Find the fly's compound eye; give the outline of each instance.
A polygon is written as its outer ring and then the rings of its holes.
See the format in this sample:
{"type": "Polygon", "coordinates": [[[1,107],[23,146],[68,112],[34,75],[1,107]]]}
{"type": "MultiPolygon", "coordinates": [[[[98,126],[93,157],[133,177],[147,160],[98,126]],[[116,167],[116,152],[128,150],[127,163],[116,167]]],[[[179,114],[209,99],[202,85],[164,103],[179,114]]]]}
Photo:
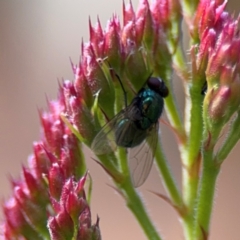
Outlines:
{"type": "Polygon", "coordinates": [[[160,96],[164,98],[168,96],[169,92],[167,87],[161,78],[154,77],[150,77],[147,82],[148,87],[159,94],[160,96]]]}

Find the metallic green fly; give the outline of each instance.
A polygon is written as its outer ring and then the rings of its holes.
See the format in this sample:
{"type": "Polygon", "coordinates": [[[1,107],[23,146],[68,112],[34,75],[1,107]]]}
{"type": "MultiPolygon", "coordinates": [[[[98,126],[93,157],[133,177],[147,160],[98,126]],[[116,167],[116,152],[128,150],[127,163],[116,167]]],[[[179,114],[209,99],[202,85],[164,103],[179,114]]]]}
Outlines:
{"type": "Polygon", "coordinates": [[[93,140],[91,148],[95,153],[97,155],[106,154],[116,150],[119,147],[123,147],[127,149],[128,153],[128,161],[131,177],[134,187],[138,187],[144,183],[149,174],[151,169],[158,140],[159,119],[162,113],[164,105],[164,98],[168,96],[168,89],[162,79],[150,76],[144,85],[133,99],[131,103],[127,107],[126,92],[119,77],[117,76],[123,90],[125,98],[125,108],[120,112],[103,127],[93,140]]]}

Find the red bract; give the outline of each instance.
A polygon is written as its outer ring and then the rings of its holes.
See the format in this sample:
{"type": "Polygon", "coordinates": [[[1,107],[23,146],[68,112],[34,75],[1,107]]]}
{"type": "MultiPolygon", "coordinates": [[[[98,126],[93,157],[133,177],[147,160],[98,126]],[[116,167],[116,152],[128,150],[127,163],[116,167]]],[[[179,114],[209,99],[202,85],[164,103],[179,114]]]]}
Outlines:
{"type": "Polygon", "coordinates": [[[3,227],[5,240],[6,239],[15,239],[19,237],[33,239],[38,235],[37,233],[30,225],[27,221],[22,212],[19,205],[15,199],[11,198],[5,203],[4,208],[4,212],[6,219],[6,221],[3,227]]]}
{"type": "MultiPolygon", "coordinates": [[[[57,229],[55,222],[56,222],[61,231],[57,231],[64,239],[68,239],[69,236],[74,233],[73,229],[79,230],[75,225],[81,226],[81,222],[78,221],[81,212],[76,210],[76,207],[84,201],[87,208],[88,206],[83,188],[85,180],[81,179],[86,170],[82,152],[76,137],[65,124],[62,119],[61,115],[65,113],[74,117],[81,116],[78,109],[73,108],[69,99],[77,96],[73,86],[73,85],[65,83],[60,89],[59,101],[49,102],[49,112],[40,112],[40,115],[43,128],[43,133],[42,140],[34,144],[34,155],[29,157],[29,168],[23,166],[23,178],[17,181],[13,181],[13,186],[14,196],[3,205],[6,220],[3,226],[4,235],[5,239],[42,239],[42,237],[55,236],[54,229],[57,229]],[[69,207],[68,193],[71,199],[73,194],[77,195],[76,200],[80,203],[75,205],[75,217],[72,221],[73,212],[70,216],[66,211],[69,207]],[[71,179],[70,190],[66,191],[69,177],[71,179]],[[51,227],[53,228],[47,228],[47,221],[51,227]]],[[[73,121],[70,117],[68,121],[73,121]]],[[[61,238],[52,238],[56,240],[61,238]]],[[[75,235],[79,234],[76,231],[75,235]]]]}
{"type": "Polygon", "coordinates": [[[89,108],[93,105],[93,96],[98,94],[98,103],[105,115],[109,118],[113,117],[115,97],[112,85],[112,80],[107,72],[109,67],[112,67],[121,78],[123,82],[130,82],[136,92],[143,84],[150,73],[155,71],[164,74],[164,69],[171,59],[167,44],[166,37],[164,30],[167,29],[166,25],[173,11],[170,11],[178,6],[177,1],[172,1],[169,7],[166,1],[157,1],[150,7],[147,0],[141,2],[136,15],[131,4],[127,5],[123,4],[123,26],[121,27],[118,19],[115,15],[109,20],[105,32],[102,28],[99,19],[95,27],[89,22],[90,34],[90,42],[86,44],[82,44],[82,53],[81,60],[78,66],[73,66],[76,80],[74,83],[78,95],[83,96],[84,101],[89,108]],[[166,14],[159,19],[157,16],[162,11],[166,14]],[[148,66],[150,61],[152,65],[150,70],[148,66]]]}
{"type": "Polygon", "coordinates": [[[103,55],[99,57],[107,57],[108,60],[111,64],[114,69],[118,72],[121,70],[124,63],[125,55],[121,40],[121,29],[119,20],[115,15],[108,21],[105,34],[104,47],[103,55]]]}
{"type": "Polygon", "coordinates": [[[86,201],[85,193],[83,188],[86,176],[77,182],[72,179],[67,180],[63,186],[59,202],[55,202],[52,198],[54,209],[57,215],[54,217],[50,217],[48,221],[48,226],[51,237],[51,239],[70,239],[75,236],[79,236],[79,232],[81,232],[80,237],[76,239],[94,239],[101,240],[100,236],[98,222],[95,225],[91,226],[91,215],[89,207],[86,201]],[[86,235],[89,238],[85,238],[86,235]]]}
{"type": "MultiPolygon", "coordinates": [[[[194,24],[194,30],[198,32],[200,39],[202,35],[206,29],[214,28],[217,31],[221,31],[224,25],[226,20],[229,16],[229,14],[223,9],[226,7],[227,1],[219,1],[202,0],[199,4],[197,10],[194,21],[193,26],[194,24]]],[[[193,34],[197,35],[197,33],[196,32],[193,34]]]]}

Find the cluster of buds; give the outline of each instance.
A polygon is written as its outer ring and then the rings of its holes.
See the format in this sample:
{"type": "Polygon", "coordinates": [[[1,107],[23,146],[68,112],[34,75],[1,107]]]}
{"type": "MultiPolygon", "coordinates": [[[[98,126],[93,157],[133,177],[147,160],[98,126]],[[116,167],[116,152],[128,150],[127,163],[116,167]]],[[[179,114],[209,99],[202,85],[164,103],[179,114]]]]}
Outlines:
{"type": "Polygon", "coordinates": [[[34,144],[34,154],[28,158],[29,168],[23,167],[23,177],[19,180],[12,180],[13,190],[13,196],[5,202],[3,207],[6,219],[3,225],[3,239],[48,239],[50,238],[55,240],[64,239],[92,239],[101,240],[99,231],[98,222],[91,227],[91,215],[89,206],[85,195],[84,186],[87,175],[85,174],[86,170],[83,154],[76,137],[65,124],[60,115],[68,111],[69,95],[72,89],[70,84],[66,82],[60,88],[58,101],[49,102],[49,112],[40,112],[40,116],[43,130],[42,140],[34,144]]]}
{"type": "MultiPolygon", "coordinates": [[[[142,0],[138,9],[135,14],[131,3],[127,6],[123,5],[123,26],[121,27],[118,17],[114,15],[109,21],[105,31],[103,30],[99,20],[94,28],[90,21],[90,42],[82,45],[82,54],[80,63],[76,66],[72,65],[75,76],[74,86],[76,90],[83,98],[87,107],[91,108],[94,102],[94,96],[99,93],[98,99],[98,103],[101,109],[108,118],[113,117],[114,113],[115,95],[117,90],[114,91],[113,85],[115,85],[115,89],[119,89],[120,85],[109,72],[109,68],[112,68],[120,77],[130,97],[133,92],[137,92],[143,85],[151,73],[158,76],[167,81],[166,72],[171,66],[171,56],[168,38],[172,41],[175,37],[171,33],[171,18],[180,18],[180,14],[176,15],[174,9],[179,8],[178,1],[167,1],[157,0],[150,6],[147,0],[142,0]]],[[[175,45],[177,45],[177,40],[175,40],[175,45]]],[[[79,129],[80,134],[82,129],[79,129]]]]}
{"type": "Polygon", "coordinates": [[[50,233],[51,239],[57,240],[74,239],[84,240],[93,239],[100,240],[101,238],[99,227],[99,218],[97,221],[92,227],[91,222],[91,214],[90,209],[88,205],[83,187],[87,176],[85,176],[77,182],[71,178],[67,181],[65,183],[62,190],[59,202],[52,198],[52,205],[57,215],[53,217],[49,217],[48,222],[48,228],[50,233]]]}
{"type": "MultiPolygon", "coordinates": [[[[80,139],[87,145],[90,146],[92,141],[103,125],[125,107],[123,100],[124,95],[122,87],[118,80],[120,79],[127,93],[128,101],[145,85],[147,79],[151,74],[162,78],[167,86],[170,86],[171,73],[172,49],[177,47],[178,41],[176,30],[176,26],[173,26],[171,19],[174,18],[179,25],[180,21],[180,6],[178,1],[167,1],[159,0],[155,1],[150,5],[147,0],[142,0],[137,11],[134,12],[132,4],[127,5],[123,4],[123,24],[122,27],[116,14],[108,21],[106,29],[104,31],[99,20],[94,28],[89,20],[90,41],[87,43],[82,43],[81,50],[82,52],[79,64],[72,66],[75,77],[73,84],[74,97],[71,97],[67,114],[68,119],[78,134],[80,139]],[[121,96],[121,102],[117,96],[121,96]]],[[[118,184],[122,179],[121,173],[116,162],[115,166],[110,166],[100,160],[103,167],[113,178],[118,184]]]]}
{"type": "Polygon", "coordinates": [[[240,102],[240,79],[239,75],[240,71],[240,39],[238,23],[239,19],[235,20],[228,12],[224,11],[227,2],[202,0],[199,5],[197,11],[194,24],[195,24],[193,35],[198,31],[198,34],[200,42],[196,59],[197,70],[200,76],[203,76],[202,80],[207,82],[206,95],[204,101],[204,118],[206,125],[207,131],[212,132],[213,129],[220,129],[238,109],[240,102]]]}

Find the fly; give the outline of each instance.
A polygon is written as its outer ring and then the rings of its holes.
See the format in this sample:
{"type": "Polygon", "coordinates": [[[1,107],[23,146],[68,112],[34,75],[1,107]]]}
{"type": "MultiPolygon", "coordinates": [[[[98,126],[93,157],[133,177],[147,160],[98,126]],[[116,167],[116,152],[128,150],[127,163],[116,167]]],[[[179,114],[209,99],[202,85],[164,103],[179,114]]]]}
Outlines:
{"type": "Polygon", "coordinates": [[[134,187],[139,187],[144,183],[149,174],[151,169],[158,140],[158,133],[159,125],[158,120],[162,113],[164,105],[164,98],[168,96],[168,89],[162,79],[150,76],[144,85],[133,99],[131,103],[127,106],[126,92],[119,76],[116,75],[120,83],[124,93],[125,101],[125,108],[109,121],[100,131],[93,140],[91,148],[95,153],[97,155],[106,154],[116,150],[119,147],[123,147],[127,149],[128,153],[128,161],[131,177],[134,187]]]}

